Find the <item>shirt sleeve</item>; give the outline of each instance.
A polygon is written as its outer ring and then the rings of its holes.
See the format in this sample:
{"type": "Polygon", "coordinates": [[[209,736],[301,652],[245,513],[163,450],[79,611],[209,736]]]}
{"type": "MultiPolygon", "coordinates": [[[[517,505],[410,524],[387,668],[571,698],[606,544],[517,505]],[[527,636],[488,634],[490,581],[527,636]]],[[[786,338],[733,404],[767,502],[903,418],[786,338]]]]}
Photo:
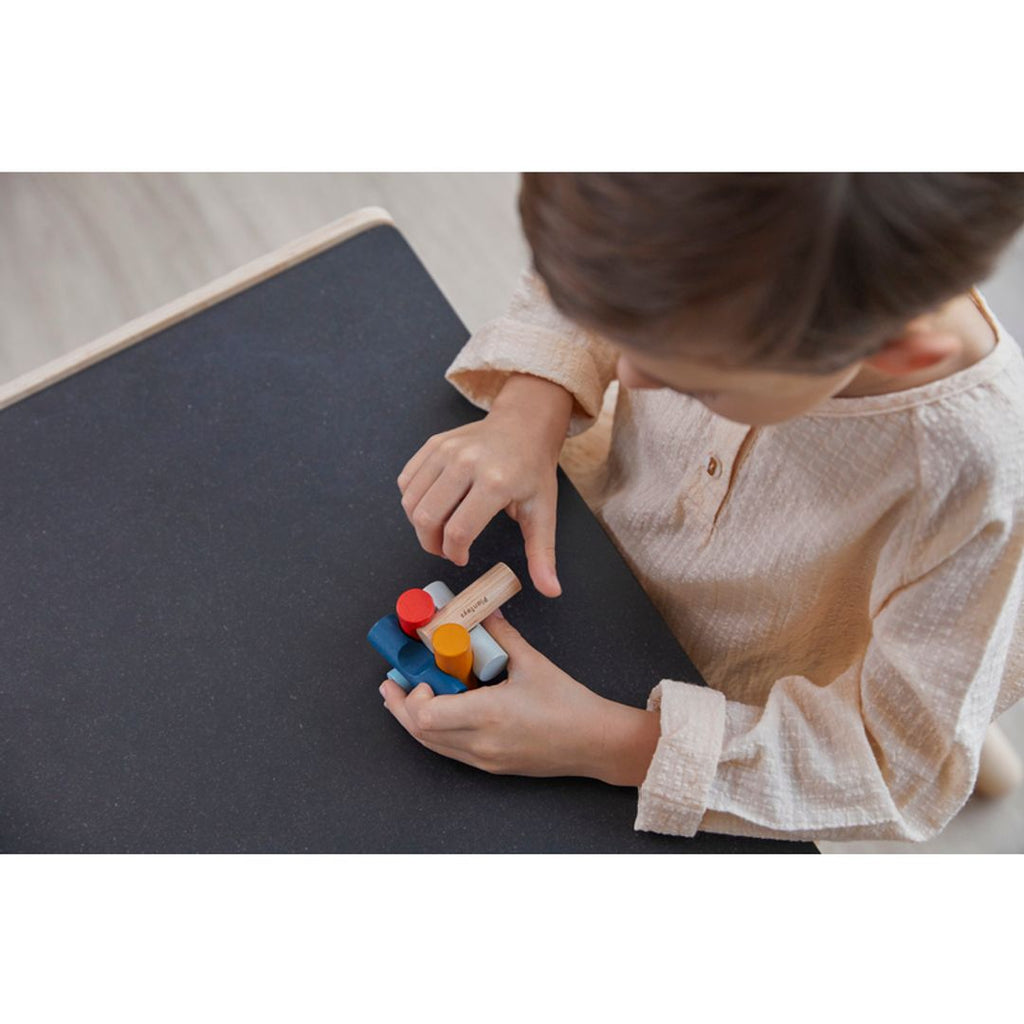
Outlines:
{"type": "Polygon", "coordinates": [[[591,426],[600,412],[605,391],[615,375],[616,353],[610,344],[595,334],[578,327],[559,313],[551,301],[543,283],[533,270],[525,270],[521,276],[508,308],[502,316],[488,322],[471,337],[446,372],[446,378],[474,405],[487,410],[508,377],[515,373],[530,374],[559,384],[573,395],[575,404],[567,436],[574,436],[591,426]]]}
{"type": "Polygon", "coordinates": [[[838,678],[824,684],[796,674],[776,681],[763,708],[727,701],[721,693],[684,682],[664,680],[653,690],[647,707],[660,711],[662,736],[640,793],[636,829],[690,836],[699,829],[721,833],[804,840],[896,839],[922,841],[939,833],[972,793],[986,728],[1006,698],[1005,676],[1024,595],[1024,523],[1018,499],[997,510],[969,491],[958,501],[937,502],[914,564],[915,576],[885,594],[873,595],[872,636],[863,656],[838,678]]]}

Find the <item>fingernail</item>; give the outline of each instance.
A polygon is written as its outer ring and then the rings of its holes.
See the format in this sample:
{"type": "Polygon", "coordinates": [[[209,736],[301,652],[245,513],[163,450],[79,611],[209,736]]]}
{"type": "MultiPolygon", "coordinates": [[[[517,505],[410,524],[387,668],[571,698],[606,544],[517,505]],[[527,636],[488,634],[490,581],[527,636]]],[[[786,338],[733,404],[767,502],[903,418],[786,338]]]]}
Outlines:
{"type": "Polygon", "coordinates": [[[381,696],[385,696],[385,685],[383,682],[379,688],[379,692],[381,696]]]}
{"type": "Polygon", "coordinates": [[[496,608],[491,614],[496,618],[501,619],[506,619],[500,608],[496,608]]]}

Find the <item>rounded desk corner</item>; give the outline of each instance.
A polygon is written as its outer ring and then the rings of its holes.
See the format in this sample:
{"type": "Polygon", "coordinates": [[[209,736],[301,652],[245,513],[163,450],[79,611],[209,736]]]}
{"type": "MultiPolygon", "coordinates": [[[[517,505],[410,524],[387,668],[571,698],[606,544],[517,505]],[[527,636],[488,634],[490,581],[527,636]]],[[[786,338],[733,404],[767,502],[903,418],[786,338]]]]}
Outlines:
{"type": "Polygon", "coordinates": [[[361,233],[382,226],[391,227],[398,230],[396,222],[390,212],[383,207],[372,205],[357,209],[321,229],[330,233],[332,228],[337,228],[337,236],[334,241],[342,241],[361,233]]]}
{"type": "Polygon", "coordinates": [[[143,315],[93,341],[72,350],[7,382],[0,382],[0,411],[163,330],[321,253],[374,228],[389,227],[400,232],[391,214],[381,206],[366,206],[355,210],[267,253],[151,312],[143,315]]]}

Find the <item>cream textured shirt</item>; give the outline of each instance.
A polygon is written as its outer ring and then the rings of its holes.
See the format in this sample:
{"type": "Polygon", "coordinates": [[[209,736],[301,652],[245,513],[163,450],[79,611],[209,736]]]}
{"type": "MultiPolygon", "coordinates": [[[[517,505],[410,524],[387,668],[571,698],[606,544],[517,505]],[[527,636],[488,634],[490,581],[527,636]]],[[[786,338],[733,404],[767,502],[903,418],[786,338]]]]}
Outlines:
{"type": "MultiPolygon", "coordinates": [[[[831,400],[783,425],[751,428],[719,418],[694,399],[668,390],[619,390],[608,462],[593,506],[637,576],[708,684],[653,679],[648,708],[660,711],[661,739],[640,793],[636,829],[688,836],[699,830],[788,839],[925,839],[940,831],[971,794],[988,722],[1024,695],[1024,360],[1016,344],[977,296],[998,342],[983,360],[945,379],[895,394],[831,400]]],[[[446,376],[473,403],[486,410],[510,372],[526,372],[561,384],[576,398],[570,435],[592,425],[614,373],[615,355],[608,343],[561,317],[536,276],[525,272],[507,312],[478,331],[455,359],[446,376]]]]}

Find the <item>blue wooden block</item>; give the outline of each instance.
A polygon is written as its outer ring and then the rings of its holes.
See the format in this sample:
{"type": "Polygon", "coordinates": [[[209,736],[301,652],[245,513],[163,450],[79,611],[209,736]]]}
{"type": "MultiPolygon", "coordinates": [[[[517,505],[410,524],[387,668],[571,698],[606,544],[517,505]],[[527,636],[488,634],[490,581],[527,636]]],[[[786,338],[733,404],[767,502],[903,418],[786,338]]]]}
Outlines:
{"type": "Polygon", "coordinates": [[[466,692],[466,687],[457,679],[443,672],[436,666],[432,653],[424,644],[408,636],[401,628],[395,614],[391,613],[376,622],[368,632],[367,638],[372,647],[407,679],[414,686],[422,682],[428,683],[436,695],[466,692]]]}

